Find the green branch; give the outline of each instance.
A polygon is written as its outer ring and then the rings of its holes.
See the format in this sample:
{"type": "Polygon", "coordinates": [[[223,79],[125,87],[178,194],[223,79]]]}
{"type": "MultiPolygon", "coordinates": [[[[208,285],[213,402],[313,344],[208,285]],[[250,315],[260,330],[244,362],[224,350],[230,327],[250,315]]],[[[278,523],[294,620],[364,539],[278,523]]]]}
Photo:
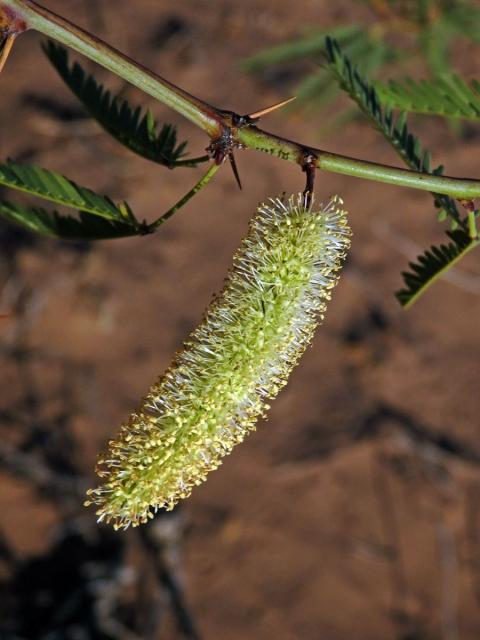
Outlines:
{"type": "Polygon", "coordinates": [[[404,169],[339,155],[303,145],[250,126],[238,130],[238,140],[247,147],[261,151],[284,160],[303,164],[308,156],[312,154],[316,166],[322,170],[364,179],[449,195],[454,198],[461,199],[474,199],[480,197],[480,180],[464,179],[415,172],[404,169]]]}
{"type": "Polygon", "coordinates": [[[236,128],[233,123],[242,120],[230,112],[221,111],[193,96],[135,62],[110,46],[71,23],[30,0],[0,0],[0,6],[7,7],[32,28],[68,46],[115,73],[184,116],[207,133],[213,141],[227,133],[231,134],[232,147],[242,146],[264,152],[284,160],[291,161],[303,166],[308,157],[320,169],[345,175],[448,195],[458,199],[472,199],[480,197],[480,180],[464,179],[425,174],[334,154],[300,144],[269,133],[248,124],[236,128]]]}
{"type": "Polygon", "coordinates": [[[19,17],[25,21],[27,27],[38,31],[58,41],[82,54],[111,71],[179,113],[211,135],[218,135],[219,127],[215,109],[206,103],[193,96],[134,61],[124,54],[70,22],[30,0],[1,0],[0,5],[10,8],[19,17]]]}

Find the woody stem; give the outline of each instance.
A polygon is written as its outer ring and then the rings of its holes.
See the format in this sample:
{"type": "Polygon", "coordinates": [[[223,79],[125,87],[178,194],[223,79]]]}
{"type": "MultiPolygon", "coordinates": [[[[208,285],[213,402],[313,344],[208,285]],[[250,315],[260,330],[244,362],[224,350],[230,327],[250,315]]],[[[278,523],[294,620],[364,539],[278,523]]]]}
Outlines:
{"type": "Polygon", "coordinates": [[[380,182],[448,195],[457,199],[472,199],[480,197],[480,180],[457,178],[422,173],[339,155],[310,147],[267,132],[249,123],[238,126],[231,124],[242,119],[232,113],[220,110],[192,95],[144,67],[104,42],[61,17],[30,0],[0,0],[0,14],[5,7],[26,23],[27,28],[32,28],[72,48],[113,72],[181,114],[207,133],[213,141],[229,132],[233,144],[232,149],[239,146],[264,152],[284,160],[294,162],[304,167],[306,158],[311,156],[316,167],[322,170],[380,182]]]}

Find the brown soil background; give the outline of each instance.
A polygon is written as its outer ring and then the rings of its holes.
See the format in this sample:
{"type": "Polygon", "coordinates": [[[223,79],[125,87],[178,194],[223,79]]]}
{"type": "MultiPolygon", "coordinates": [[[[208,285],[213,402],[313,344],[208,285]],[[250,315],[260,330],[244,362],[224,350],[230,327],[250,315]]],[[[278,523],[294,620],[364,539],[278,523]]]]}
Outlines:
{"type": "MultiPolygon", "coordinates": [[[[189,606],[204,639],[295,640],[478,639],[480,632],[480,469],[478,367],[480,352],[480,274],[475,256],[461,264],[449,281],[440,281],[410,312],[402,312],[393,297],[413,245],[426,246],[442,237],[427,194],[330,175],[319,176],[317,199],[339,192],[351,214],[354,239],[349,263],[313,345],[272,409],[270,417],[185,504],[181,513],[183,537],[178,561],[189,606]]],[[[1,311],[13,314],[2,322],[1,404],[3,455],[0,491],[0,528],[4,544],[21,562],[47,553],[67,519],[88,528],[95,515],[81,506],[81,499],[70,501],[67,515],[57,494],[37,490],[50,470],[59,495],[70,470],[58,468],[58,452],[92,481],[95,455],[167,364],[218,289],[257,203],[270,195],[301,190],[304,179],[294,166],[251,152],[236,154],[245,189],[239,192],[228,169],[155,236],[82,246],[37,239],[9,228],[2,231],[0,263],[1,311]]],[[[267,84],[241,71],[240,60],[268,45],[282,42],[309,27],[327,27],[370,15],[348,1],[220,0],[65,1],[51,0],[45,4],[80,23],[151,68],[214,104],[245,114],[289,95],[292,87],[267,84]],[[174,20],[182,27],[163,46],[158,43],[174,20]]],[[[162,170],[123,151],[92,123],[79,117],[79,108],[41,54],[37,34],[22,36],[0,80],[0,155],[53,168],[116,199],[126,198],[140,217],[152,219],[176,200],[202,170],[162,170]]],[[[354,122],[320,142],[323,113],[307,115],[273,115],[264,126],[272,131],[348,155],[398,163],[382,139],[363,122],[354,122]]],[[[463,141],[441,123],[417,120],[414,128],[452,175],[479,176],[480,139],[476,128],[463,141]]],[[[153,107],[157,117],[178,123],[194,154],[203,150],[207,139],[190,125],[130,88],[126,95],[153,107]]],[[[478,77],[479,49],[458,52],[459,69],[478,77]]],[[[167,616],[152,638],[183,638],[167,616]]],[[[124,86],[117,78],[108,79],[114,90],[124,86]]],[[[7,563],[0,575],[10,576],[7,563]]]]}

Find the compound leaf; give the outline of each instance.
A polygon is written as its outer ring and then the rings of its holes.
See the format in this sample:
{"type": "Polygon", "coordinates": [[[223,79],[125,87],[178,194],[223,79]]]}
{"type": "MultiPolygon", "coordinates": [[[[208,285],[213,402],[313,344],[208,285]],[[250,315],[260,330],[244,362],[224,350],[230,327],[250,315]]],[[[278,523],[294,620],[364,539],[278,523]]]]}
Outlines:
{"type": "Polygon", "coordinates": [[[25,192],[46,200],[95,215],[110,220],[133,222],[135,220],[131,211],[126,203],[116,205],[106,196],[99,195],[89,189],[79,185],[60,174],[34,165],[25,165],[9,160],[5,163],[0,163],[0,184],[13,189],[25,192]]]}
{"type": "Polygon", "coordinates": [[[90,215],[80,211],[77,218],[60,214],[56,211],[50,212],[42,208],[27,207],[0,200],[0,215],[9,221],[27,229],[46,236],[64,239],[87,240],[97,240],[118,238],[138,235],[141,231],[141,227],[125,221],[108,220],[90,215]]]}
{"type": "Polygon", "coordinates": [[[144,113],[140,107],[134,107],[126,100],[114,95],[76,62],[70,65],[68,53],[65,48],[51,41],[47,41],[43,46],[46,55],[65,83],[83,105],[89,115],[97,121],[99,125],[120,143],[138,155],[162,165],[172,168],[179,166],[195,166],[199,163],[208,160],[208,155],[197,158],[185,159],[187,142],[178,143],[176,127],[170,124],[163,124],[159,131],[152,114],[148,111],[144,113]]]}
{"type": "Polygon", "coordinates": [[[472,239],[464,230],[446,231],[450,242],[436,246],[432,246],[417,258],[417,262],[409,263],[410,271],[401,273],[405,284],[405,288],[397,292],[396,296],[403,307],[409,307],[440,277],[480,243],[479,239],[472,239]]]}
{"type": "MultiPolygon", "coordinates": [[[[357,104],[364,114],[397,152],[408,167],[415,171],[440,175],[444,167],[431,168],[431,159],[430,152],[423,150],[420,141],[408,129],[406,113],[401,113],[396,119],[390,107],[384,108],[375,87],[362,77],[358,69],[342,51],[338,43],[331,38],[327,38],[326,45],[327,65],[337,80],[340,86],[357,104]]],[[[447,196],[440,194],[433,194],[436,207],[446,211],[452,219],[461,224],[460,216],[454,200],[447,196]]]]}
{"type": "Polygon", "coordinates": [[[480,83],[473,81],[470,86],[459,76],[453,74],[430,80],[425,79],[417,81],[407,77],[403,82],[396,80],[391,80],[386,84],[376,83],[375,88],[380,100],[388,107],[405,111],[429,115],[435,115],[459,119],[480,120],[480,83]]]}

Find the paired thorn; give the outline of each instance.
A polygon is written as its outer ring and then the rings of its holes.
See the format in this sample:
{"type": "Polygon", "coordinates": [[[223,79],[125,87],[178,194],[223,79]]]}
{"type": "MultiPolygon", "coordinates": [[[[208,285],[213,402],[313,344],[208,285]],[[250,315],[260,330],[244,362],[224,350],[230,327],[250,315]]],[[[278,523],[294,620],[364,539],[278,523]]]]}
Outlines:
{"type": "Polygon", "coordinates": [[[290,103],[296,99],[296,95],[292,97],[287,99],[268,107],[250,114],[249,113],[247,117],[252,120],[258,119],[290,103]]]}
{"type": "Polygon", "coordinates": [[[242,189],[242,185],[233,151],[235,147],[240,149],[241,145],[235,143],[232,136],[231,130],[226,129],[218,139],[212,140],[211,144],[207,147],[207,151],[214,161],[217,166],[222,165],[228,157],[236,182],[239,188],[242,189]]]}
{"type": "MultiPolygon", "coordinates": [[[[292,97],[270,106],[242,117],[238,120],[240,120],[239,124],[251,124],[260,118],[286,105],[296,99],[296,96],[292,97]]],[[[233,151],[227,153],[235,179],[240,190],[242,190],[242,185],[233,151]]]]}
{"type": "Polygon", "coordinates": [[[225,126],[220,136],[212,141],[207,150],[209,154],[214,160],[217,165],[221,165],[228,158],[237,184],[240,190],[243,188],[235,158],[233,152],[234,148],[242,148],[243,145],[239,144],[234,138],[232,128],[239,128],[251,125],[261,117],[282,107],[296,99],[296,97],[292,97],[273,105],[245,116],[240,116],[232,112],[223,112],[230,119],[229,126],[225,126]]]}

